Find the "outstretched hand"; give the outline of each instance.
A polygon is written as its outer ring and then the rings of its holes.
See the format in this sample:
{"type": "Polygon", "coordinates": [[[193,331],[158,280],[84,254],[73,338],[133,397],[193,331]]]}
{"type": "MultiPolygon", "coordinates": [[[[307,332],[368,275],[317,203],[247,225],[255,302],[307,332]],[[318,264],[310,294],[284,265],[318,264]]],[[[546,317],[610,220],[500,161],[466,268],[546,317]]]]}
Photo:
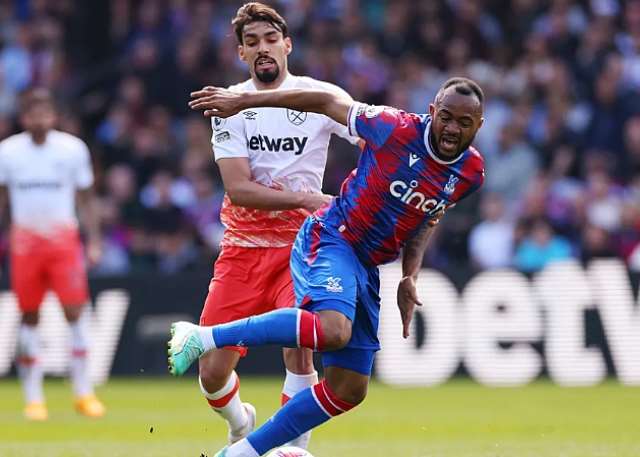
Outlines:
{"type": "Polygon", "coordinates": [[[191,93],[190,95],[192,99],[189,103],[189,107],[194,110],[203,110],[206,117],[211,117],[215,116],[225,118],[233,116],[245,108],[242,106],[243,94],[230,91],[226,89],[211,86],[207,86],[202,89],[191,93]]]}
{"type": "Polygon", "coordinates": [[[430,227],[434,227],[439,224],[440,221],[444,215],[445,211],[444,209],[440,209],[426,224],[430,227]]]}
{"type": "Polygon", "coordinates": [[[414,277],[407,276],[402,278],[398,286],[397,297],[398,307],[400,311],[403,327],[403,338],[407,338],[411,335],[409,330],[415,308],[415,306],[422,306],[422,305],[417,296],[416,286],[414,277]]]}

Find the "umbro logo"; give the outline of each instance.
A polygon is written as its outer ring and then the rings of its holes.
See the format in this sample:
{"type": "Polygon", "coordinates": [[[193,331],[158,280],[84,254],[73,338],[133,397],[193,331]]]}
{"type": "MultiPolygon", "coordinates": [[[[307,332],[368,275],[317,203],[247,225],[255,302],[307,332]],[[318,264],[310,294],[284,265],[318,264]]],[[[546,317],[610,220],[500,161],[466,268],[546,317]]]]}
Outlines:
{"type": "Polygon", "coordinates": [[[417,154],[413,153],[412,152],[409,156],[409,164],[411,168],[412,166],[420,160],[420,158],[417,154]]]}
{"type": "Polygon", "coordinates": [[[245,111],[241,113],[244,115],[244,116],[246,120],[255,120],[258,113],[254,111],[245,111]]]}

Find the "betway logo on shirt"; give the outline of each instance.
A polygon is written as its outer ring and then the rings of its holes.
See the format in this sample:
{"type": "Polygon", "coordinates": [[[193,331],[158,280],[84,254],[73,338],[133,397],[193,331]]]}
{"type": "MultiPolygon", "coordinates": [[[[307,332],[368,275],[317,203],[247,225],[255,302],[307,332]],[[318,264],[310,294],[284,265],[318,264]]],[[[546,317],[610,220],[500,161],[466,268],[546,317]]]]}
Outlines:
{"type": "Polygon", "coordinates": [[[308,137],[292,137],[272,138],[265,135],[251,136],[247,141],[248,148],[252,150],[259,150],[272,152],[291,151],[296,155],[302,154],[308,140],[308,137]]]}
{"type": "Polygon", "coordinates": [[[20,190],[43,189],[59,189],[63,187],[63,183],[56,181],[25,181],[23,182],[18,182],[17,186],[20,190]]]}
{"type": "Polygon", "coordinates": [[[396,180],[390,184],[389,188],[390,194],[406,204],[412,206],[429,215],[435,215],[438,211],[446,209],[448,203],[444,200],[437,200],[432,198],[428,198],[425,194],[415,190],[418,186],[418,181],[412,180],[409,184],[401,180],[396,180]]]}

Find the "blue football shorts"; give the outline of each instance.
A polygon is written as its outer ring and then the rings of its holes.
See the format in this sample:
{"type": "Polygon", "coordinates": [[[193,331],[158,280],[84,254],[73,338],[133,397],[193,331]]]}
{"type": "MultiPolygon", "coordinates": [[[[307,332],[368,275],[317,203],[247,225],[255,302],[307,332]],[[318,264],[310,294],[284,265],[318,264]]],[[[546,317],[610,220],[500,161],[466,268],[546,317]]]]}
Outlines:
{"type": "Polygon", "coordinates": [[[297,236],[292,250],[290,262],[296,300],[296,306],[314,312],[325,310],[333,310],[344,314],[352,323],[352,336],[347,345],[340,350],[322,352],[323,366],[334,366],[352,370],[370,377],[375,353],[380,347],[377,335],[380,306],[379,289],[380,285],[378,268],[363,265],[349,244],[338,235],[332,233],[313,217],[308,217],[302,226],[297,236]]]}

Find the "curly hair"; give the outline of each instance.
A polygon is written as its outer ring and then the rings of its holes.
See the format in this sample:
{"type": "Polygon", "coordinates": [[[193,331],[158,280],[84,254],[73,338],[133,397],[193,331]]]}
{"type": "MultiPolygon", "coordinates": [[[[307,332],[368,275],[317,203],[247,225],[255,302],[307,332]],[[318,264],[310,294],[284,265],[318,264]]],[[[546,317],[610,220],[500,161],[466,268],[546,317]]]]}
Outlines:
{"type": "Polygon", "coordinates": [[[232,24],[239,44],[243,44],[243,30],[246,25],[255,22],[266,22],[282,33],[284,37],[288,37],[288,27],[286,22],[282,16],[273,8],[267,5],[257,2],[251,2],[245,4],[239,8],[235,17],[232,21],[232,24]]]}

